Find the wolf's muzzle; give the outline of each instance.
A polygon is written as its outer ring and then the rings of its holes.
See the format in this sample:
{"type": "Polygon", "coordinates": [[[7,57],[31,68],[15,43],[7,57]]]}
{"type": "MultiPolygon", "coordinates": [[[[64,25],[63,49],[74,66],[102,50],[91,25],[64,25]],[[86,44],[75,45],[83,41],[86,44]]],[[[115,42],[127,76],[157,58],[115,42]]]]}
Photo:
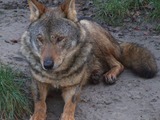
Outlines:
{"type": "Polygon", "coordinates": [[[46,70],[48,70],[52,69],[54,65],[54,61],[50,58],[46,58],[48,59],[45,59],[43,65],[46,70]]]}

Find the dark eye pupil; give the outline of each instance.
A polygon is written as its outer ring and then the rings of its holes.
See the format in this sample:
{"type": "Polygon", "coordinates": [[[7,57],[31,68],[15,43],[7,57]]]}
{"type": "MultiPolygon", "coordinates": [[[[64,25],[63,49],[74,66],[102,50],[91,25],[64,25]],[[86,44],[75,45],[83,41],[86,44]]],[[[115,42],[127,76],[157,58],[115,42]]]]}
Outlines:
{"type": "Polygon", "coordinates": [[[61,41],[61,39],[59,38],[57,38],[57,41],[61,41]]]}
{"type": "Polygon", "coordinates": [[[57,40],[57,42],[59,42],[63,40],[65,38],[61,37],[58,37],[57,40]]]}
{"type": "Polygon", "coordinates": [[[43,40],[42,36],[40,35],[38,35],[37,38],[38,41],[42,42],[43,40]]]}

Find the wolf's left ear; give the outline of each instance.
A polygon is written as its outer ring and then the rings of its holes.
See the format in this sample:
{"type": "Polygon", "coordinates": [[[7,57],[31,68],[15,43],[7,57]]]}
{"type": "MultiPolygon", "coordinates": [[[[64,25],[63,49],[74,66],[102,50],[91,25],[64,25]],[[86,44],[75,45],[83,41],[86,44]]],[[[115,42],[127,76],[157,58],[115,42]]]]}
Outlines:
{"type": "Polygon", "coordinates": [[[75,0],[65,0],[63,4],[61,6],[62,11],[63,11],[67,18],[75,22],[77,21],[77,13],[75,7],[75,0]]]}
{"type": "Polygon", "coordinates": [[[33,21],[38,20],[36,19],[40,18],[40,16],[44,13],[45,13],[46,8],[45,7],[44,5],[40,3],[36,0],[28,0],[28,2],[31,14],[30,12],[30,20],[33,21]]]}

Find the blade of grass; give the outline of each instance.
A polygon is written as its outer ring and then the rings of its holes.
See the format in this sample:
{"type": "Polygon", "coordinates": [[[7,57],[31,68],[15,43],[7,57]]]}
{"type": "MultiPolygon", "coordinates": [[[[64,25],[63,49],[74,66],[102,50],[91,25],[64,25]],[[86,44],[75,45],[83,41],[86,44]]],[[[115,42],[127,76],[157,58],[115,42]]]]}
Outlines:
{"type": "Polygon", "coordinates": [[[25,93],[22,88],[23,83],[22,85],[23,78],[22,77],[18,77],[19,75],[10,68],[6,66],[2,65],[0,65],[0,99],[0,118],[6,120],[15,120],[20,119],[24,116],[22,115],[29,114],[30,112],[30,103],[28,98],[25,94],[25,93]]]}

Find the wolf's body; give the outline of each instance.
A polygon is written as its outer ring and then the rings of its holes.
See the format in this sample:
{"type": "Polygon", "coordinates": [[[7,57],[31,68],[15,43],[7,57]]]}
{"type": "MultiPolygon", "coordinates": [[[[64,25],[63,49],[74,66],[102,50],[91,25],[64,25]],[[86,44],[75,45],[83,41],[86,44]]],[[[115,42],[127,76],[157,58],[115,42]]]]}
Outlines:
{"type": "Polygon", "coordinates": [[[103,76],[104,80],[109,84],[115,83],[117,76],[124,70],[124,66],[132,69],[136,73],[140,76],[147,78],[151,78],[156,74],[157,70],[157,66],[154,58],[150,51],[135,44],[129,43],[124,43],[120,44],[113,38],[111,34],[96,23],[86,20],[82,20],[78,21],[76,16],[75,5],[75,0],[67,0],[61,5],[57,7],[53,8],[47,8],[43,5],[35,0],[28,0],[30,6],[31,14],[30,18],[32,22],[29,27],[27,31],[23,34],[22,39],[22,45],[21,49],[23,54],[28,62],[30,66],[32,75],[34,79],[33,82],[33,90],[32,88],[35,104],[35,108],[33,116],[32,115],[31,120],[44,120],[46,117],[46,111],[47,107],[45,102],[49,88],[52,87],[62,90],[62,95],[64,99],[65,103],[64,110],[60,120],[74,120],[74,113],[77,102],[81,91],[81,87],[86,84],[90,78],[96,79],[93,76],[98,73],[99,77],[103,76]]]}

